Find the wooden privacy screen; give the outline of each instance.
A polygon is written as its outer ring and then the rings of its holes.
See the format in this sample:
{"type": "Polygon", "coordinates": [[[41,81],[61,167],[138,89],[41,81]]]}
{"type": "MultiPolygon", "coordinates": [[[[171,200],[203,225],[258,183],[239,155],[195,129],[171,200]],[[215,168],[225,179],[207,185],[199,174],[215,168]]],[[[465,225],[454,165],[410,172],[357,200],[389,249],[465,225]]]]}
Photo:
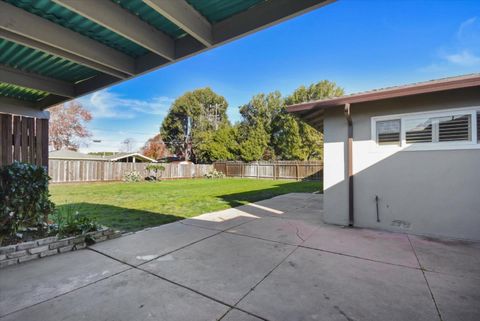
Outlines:
{"type": "Polygon", "coordinates": [[[38,165],[48,167],[48,119],[41,119],[8,114],[0,114],[0,166],[11,164],[14,160],[38,165]]]}

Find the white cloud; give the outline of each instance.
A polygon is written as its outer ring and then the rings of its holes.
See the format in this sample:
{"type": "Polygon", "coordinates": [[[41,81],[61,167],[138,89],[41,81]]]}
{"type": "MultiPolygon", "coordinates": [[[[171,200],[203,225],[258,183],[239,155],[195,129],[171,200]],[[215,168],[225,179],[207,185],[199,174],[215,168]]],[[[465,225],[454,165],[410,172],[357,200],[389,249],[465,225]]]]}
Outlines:
{"type": "Polygon", "coordinates": [[[469,33],[471,28],[474,27],[477,20],[477,17],[472,17],[462,22],[459,27],[457,33],[457,38],[462,39],[465,35],[469,33]]]}
{"type": "Polygon", "coordinates": [[[460,68],[471,71],[473,66],[474,67],[480,66],[480,24],[477,17],[471,17],[460,24],[455,34],[453,34],[451,39],[442,48],[438,48],[433,61],[429,64],[418,69],[422,72],[432,73],[443,72],[447,70],[457,70],[460,68]]]}
{"type": "Polygon", "coordinates": [[[149,100],[143,100],[124,98],[120,95],[106,90],[101,90],[80,99],[79,100],[87,109],[91,111],[94,118],[116,118],[127,119],[136,117],[139,114],[166,115],[173,100],[172,98],[160,96],[149,100]]]}
{"type": "Polygon", "coordinates": [[[474,54],[468,50],[461,50],[463,51],[453,54],[445,55],[445,57],[444,57],[448,62],[462,66],[474,66],[478,64],[480,64],[480,56],[478,56],[474,54]]]}

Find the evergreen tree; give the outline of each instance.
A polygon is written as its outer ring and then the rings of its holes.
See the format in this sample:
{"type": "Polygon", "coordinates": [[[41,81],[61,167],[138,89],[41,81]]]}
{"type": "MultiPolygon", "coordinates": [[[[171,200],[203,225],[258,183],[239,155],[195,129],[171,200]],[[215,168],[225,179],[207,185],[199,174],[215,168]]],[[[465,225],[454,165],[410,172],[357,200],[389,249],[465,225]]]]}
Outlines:
{"type": "Polygon", "coordinates": [[[214,131],[212,130],[199,132],[195,137],[195,153],[197,162],[202,163],[211,163],[220,160],[236,160],[238,153],[238,147],[233,127],[228,124],[223,124],[218,130],[214,131]]]}
{"type": "Polygon", "coordinates": [[[183,157],[187,160],[191,160],[196,161],[196,148],[201,142],[200,137],[202,137],[204,132],[212,131],[216,131],[220,128],[229,124],[226,112],[228,105],[225,98],[215,93],[209,88],[203,88],[186,93],[175,100],[163,122],[161,128],[161,135],[168,148],[177,155],[183,157]]]}

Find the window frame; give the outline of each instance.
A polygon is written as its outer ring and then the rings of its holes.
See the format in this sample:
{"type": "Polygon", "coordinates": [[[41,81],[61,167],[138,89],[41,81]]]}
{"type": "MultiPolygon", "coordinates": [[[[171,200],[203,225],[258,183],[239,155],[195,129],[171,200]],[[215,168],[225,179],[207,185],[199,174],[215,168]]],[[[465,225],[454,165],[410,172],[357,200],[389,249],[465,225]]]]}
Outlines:
{"type": "Polygon", "coordinates": [[[385,150],[392,149],[410,150],[414,151],[419,150],[437,150],[460,149],[480,149],[480,142],[477,136],[477,113],[480,112],[480,106],[471,106],[473,107],[426,111],[387,115],[383,116],[377,116],[371,117],[371,139],[374,143],[377,149],[385,150]],[[428,118],[432,118],[450,116],[466,115],[470,115],[471,125],[470,140],[466,141],[426,142],[428,143],[411,143],[407,144],[406,139],[406,120],[416,119],[421,117],[428,118]],[[396,120],[400,119],[400,140],[399,144],[379,144],[377,138],[377,122],[380,121],[396,120]]]}

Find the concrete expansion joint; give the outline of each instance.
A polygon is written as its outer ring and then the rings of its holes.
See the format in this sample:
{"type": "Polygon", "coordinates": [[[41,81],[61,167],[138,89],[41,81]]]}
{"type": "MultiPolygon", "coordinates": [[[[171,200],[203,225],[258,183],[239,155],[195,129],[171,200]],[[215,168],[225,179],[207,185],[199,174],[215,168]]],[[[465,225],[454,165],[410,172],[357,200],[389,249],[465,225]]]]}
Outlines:
{"type": "Polygon", "coordinates": [[[436,301],[434,296],[427,278],[425,274],[426,269],[423,268],[421,264],[415,249],[410,238],[408,234],[406,234],[407,238],[409,242],[413,252],[417,260],[419,266],[420,266],[419,270],[420,269],[425,281],[430,294],[436,310],[440,321],[443,321],[440,310],[439,311],[438,305],[436,301]]]}

